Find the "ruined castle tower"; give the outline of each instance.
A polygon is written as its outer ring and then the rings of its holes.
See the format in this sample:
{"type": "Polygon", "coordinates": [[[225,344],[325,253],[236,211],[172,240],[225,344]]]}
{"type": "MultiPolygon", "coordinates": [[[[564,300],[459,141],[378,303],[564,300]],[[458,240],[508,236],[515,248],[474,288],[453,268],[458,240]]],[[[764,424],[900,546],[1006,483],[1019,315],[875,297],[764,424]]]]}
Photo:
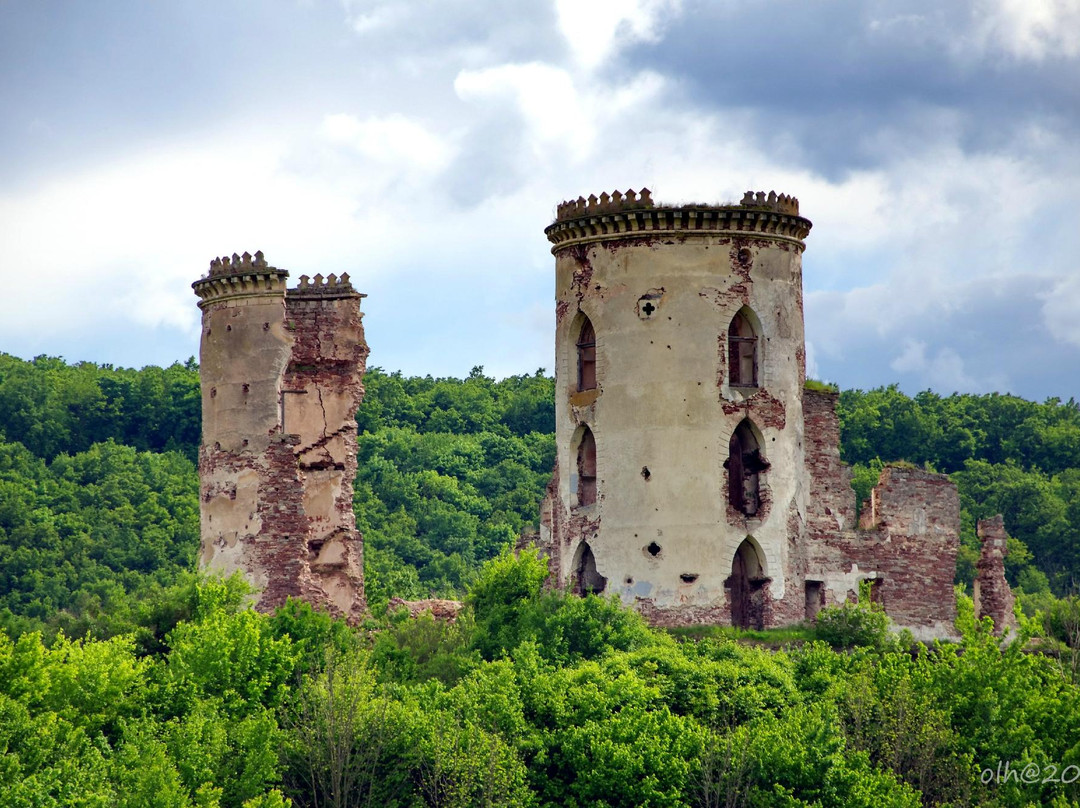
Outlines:
{"type": "Polygon", "coordinates": [[[977,535],[981,542],[981,550],[973,592],[975,614],[980,619],[988,615],[993,620],[995,633],[1000,635],[1006,630],[1016,628],[1016,618],[1013,610],[1015,598],[1006,580],[1004,561],[1008,553],[1008,535],[1005,529],[1003,516],[999,514],[991,518],[979,520],[977,524],[977,535]]]}
{"type": "Polygon", "coordinates": [[[805,509],[802,397],[805,373],[800,255],[812,223],[799,215],[797,199],[749,192],[739,205],[659,206],[645,190],[560,204],[555,222],[545,230],[556,258],[556,471],[542,518],[542,535],[559,585],[618,594],[661,624],[704,622],[744,625],[766,623],[769,604],[786,598],[784,570],[792,565],[792,533],[805,509]]]}
{"type": "Polygon", "coordinates": [[[722,624],[759,628],[813,619],[822,606],[857,598],[863,580],[898,624],[925,638],[951,635],[955,606],[952,588],[959,527],[959,507],[955,487],[947,477],[912,468],[887,468],[858,520],[849,469],[840,461],[835,393],[806,390],[801,259],[811,222],[800,216],[796,198],[749,191],[738,205],[655,205],[648,190],[592,197],[558,205],[556,221],[546,229],[556,261],[556,468],[542,507],[540,541],[557,586],[581,592],[615,593],[657,625],[722,624]]]}
{"type": "Polygon", "coordinates": [[[208,275],[192,284],[202,311],[200,370],[202,394],[202,443],[200,451],[201,567],[228,575],[239,569],[257,590],[257,608],[270,611],[292,596],[351,620],[359,619],[365,608],[362,563],[362,537],[357,533],[352,505],[353,483],[357,468],[355,414],[363,395],[362,379],[368,354],[359,307],[361,296],[350,284],[348,276],[301,276],[298,287],[287,289],[288,272],[268,265],[261,252],[213,260],[208,275]]]}

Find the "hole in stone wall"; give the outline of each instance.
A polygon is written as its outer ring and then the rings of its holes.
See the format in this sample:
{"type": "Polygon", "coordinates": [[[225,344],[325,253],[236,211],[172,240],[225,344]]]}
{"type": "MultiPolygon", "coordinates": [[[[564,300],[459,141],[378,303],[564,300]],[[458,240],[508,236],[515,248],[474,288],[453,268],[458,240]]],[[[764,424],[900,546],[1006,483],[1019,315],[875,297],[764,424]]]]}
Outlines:
{"type": "Polygon", "coordinates": [[[818,613],[824,604],[824,582],[807,580],[805,583],[805,618],[812,621],[816,619],[818,613]]]}
{"type": "Polygon", "coordinates": [[[575,593],[581,596],[589,594],[602,594],[606,586],[607,579],[598,572],[593,552],[588,543],[584,542],[579,549],[577,562],[575,566],[575,593]]]}
{"type": "Polygon", "coordinates": [[[641,475],[646,481],[650,479],[651,473],[647,466],[643,466],[641,471],[641,475]]]}
{"type": "Polygon", "coordinates": [[[242,386],[242,392],[245,394],[249,393],[249,388],[250,390],[249,384],[245,383],[242,386]]]}
{"type": "Polygon", "coordinates": [[[216,397],[216,392],[217,394],[216,388],[211,388],[210,395],[211,399],[212,398],[216,397]]]}
{"type": "Polygon", "coordinates": [[[634,583],[634,579],[631,577],[627,577],[625,580],[626,585],[631,585],[634,583]]]}
{"type": "Polygon", "coordinates": [[[263,330],[266,331],[269,329],[269,324],[268,322],[264,322],[263,326],[263,330]]]}
{"type": "Polygon", "coordinates": [[[753,258],[752,251],[747,247],[741,247],[738,252],[738,262],[744,267],[748,267],[752,264],[753,258]]]}
{"type": "Polygon", "coordinates": [[[698,574],[684,573],[679,576],[683,583],[691,583],[695,582],[699,578],[698,574]]]}
{"type": "Polygon", "coordinates": [[[652,542],[645,548],[649,555],[653,557],[657,557],[660,553],[662,549],[656,542],[652,542]]]}
{"type": "Polygon", "coordinates": [[[226,328],[227,331],[231,332],[232,328],[232,326],[231,325],[227,325],[226,328]]]}

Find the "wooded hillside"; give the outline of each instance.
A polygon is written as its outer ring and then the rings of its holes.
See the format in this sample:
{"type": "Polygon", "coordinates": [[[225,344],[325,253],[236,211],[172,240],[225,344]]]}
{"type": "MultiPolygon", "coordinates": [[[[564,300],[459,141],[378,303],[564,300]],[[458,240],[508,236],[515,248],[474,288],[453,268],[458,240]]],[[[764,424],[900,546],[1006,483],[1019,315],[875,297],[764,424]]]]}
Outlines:
{"type": "MultiPolygon", "coordinates": [[[[135,371],[41,357],[30,362],[0,354],[0,612],[6,625],[80,625],[103,611],[116,615],[123,604],[191,569],[198,544],[196,458],[200,404],[196,363],[135,371]]],[[[553,466],[553,380],[541,371],[496,382],[476,368],[465,380],[409,377],[373,369],[366,376],[367,395],[359,414],[359,469],[355,499],[358,524],[365,537],[367,590],[374,607],[395,595],[408,598],[459,594],[474,578],[480,565],[535,527],[539,502],[553,466]]],[[[958,580],[970,586],[978,553],[975,520],[1000,512],[1013,539],[1007,564],[1010,582],[1028,592],[1070,593],[1080,576],[1080,409],[1074,400],[1036,403],[1005,395],[906,395],[891,387],[870,391],[844,391],[839,399],[843,455],[854,468],[854,485],[861,501],[873,485],[883,462],[907,461],[953,475],[961,492],[963,528],[958,580]]]]}
{"type": "MultiPolygon", "coordinates": [[[[616,602],[542,591],[546,566],[531,552],[516,558],[504,551],[533,521],[553,460],[553,382],[541,372],[494,382],[477,369],[465,380],[414,378],[372,370],[362,412],[356,512],[366,539],[368,589],[377,617],[355,630],[294,602],[271,617],[245,609],[242,582],[200,581],[192,572],[197,544],[198,379],[193,363],[136,371],[0,356],[0,761],[0,804],[7,806],[160,806],[172,808],[276,808],[310,806],[758,806],[1075,805],[1080,797],[1080,607],[1044,593],[1024,600],[1051,608],[1044,623],[1057,638],[1034,638],[1043,626],[1024,621],[1019,638],[1003,647],[960,598],[961,643],[928,649],[887,633],[887,618],[873,605],[825,609],[816,627],[771,636],[792,646],[770,651],[735,641],[724,630],[677,636],[653,630],[616,602]],[[459,594],[467,589],[466,606],[455,624],[382,613],[389,595],[459,594]]],[[[1009,573],[1026,591],[1067,590],[1080,563],[1075,551],[1080,420],[1075,402],[1037,404],[1006,396],[907,396],[892,388],[841,394],[844,455],[855,464],[855,486],[865,493],[884,459],[926,464],[955,475],[966,511],[961,576],[970,575],[974,518],[1002,510],[1015,538],[1009,573]]]]}

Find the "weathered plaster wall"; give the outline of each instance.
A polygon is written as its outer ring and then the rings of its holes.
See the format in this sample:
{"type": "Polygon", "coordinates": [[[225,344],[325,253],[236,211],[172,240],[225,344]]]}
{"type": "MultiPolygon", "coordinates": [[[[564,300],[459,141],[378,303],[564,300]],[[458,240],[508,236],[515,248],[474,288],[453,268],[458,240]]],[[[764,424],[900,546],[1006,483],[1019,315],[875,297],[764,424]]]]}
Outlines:
{"type": "Polygon", "coordinates": [[[955,487],[946,477],[914,469],[886,468],[858,524],[850,471],[840,460],[836,393],[806,391],[800,254],[811,223],[799,217],[796,199],[749,193],[738,206],[656,207],[644,192],[579,200],[559,206],[556,222],[546,230],[556,257],[556,466],[541,513],[541,541],[557,586],[581,586],[583,575],[633,604],[655,624],[731,623],[780,625],[814,617],[821,607],[858,597],[860,581],[868,580],[896,624],[925,639],[952,636],[956,608],[952,589],[959,530],[959,505],[955,487]],[[748,517],[729,500],[728,440],[745,417],[768,466],[759,476],[760,508],[748,517]],[[728,324],[749,306],[758,342],[758,387],[730,385],[728,324]],[[588,506],[577,503],[577,450],[583,425],[595,435],[597,500],[588,506]],[[595,327],[596,390],[578,390],[577,343],[583,316],[595,327]],[[586,542],[595,562],[595,572],[581,561],[586,542]]]}
{"type": "Polygon", "coordinates": [[[567,216],[548,229],[556,259],[556,421],[557,467],[541,529],[552,551],[552,565],[561,585],[570,582],[581,542],[588,541],[608,588],[661,623],[724,622],[729,612],[725,587],[738,546],[751,536],[773,599],[784,599],[792,529],[798,529],[805,509],[801,400],[804,372],[800,241],[810,224],[790,211],[782,215],[785,225],[770,232],[738,206],[714,208],[659,209],[635,231],[615,216],[567,216]],[[750,417],[770,468],[761,475],[762,508],[750,518],[732,509],[726,497],[728,442],[739,422],[750,417]],[[737,311],[749,305],[759,322],[759,388],[732,388],[727,384],[728,328],[737,311]],[[576,438],[583,424],[595,434],[598,500],[592,506],[576,506],[576,438]],[[596,332],[596,390],[578,392],[576,341],[582,312],[591,320],[596,332]]]}
{"type": "Polygon", "coordinates": [[[365,608],[362,572],[362,539],[356,531],[352,507],[352,483],[356,470],[356,410],[363,396],[362,378],[367,352],[357,294],[345,277],[302,279],[299,289],[286,290],[287,272],[269,266],[258,253],[213,261],[209,275],[193,285],[204,313],[200,371],[203,397],[203,440],[200,452],[202,567],[227,574],[240,570],[258,590],[257,607],[269,611],[293,595],[355,621],[365,608]]]}

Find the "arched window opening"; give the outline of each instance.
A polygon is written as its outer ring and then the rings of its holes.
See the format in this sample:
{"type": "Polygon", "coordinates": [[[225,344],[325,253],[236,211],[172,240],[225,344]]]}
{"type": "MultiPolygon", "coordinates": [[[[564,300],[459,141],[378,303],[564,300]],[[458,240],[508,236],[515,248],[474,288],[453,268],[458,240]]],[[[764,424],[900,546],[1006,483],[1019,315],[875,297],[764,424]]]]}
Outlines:
{"type": "Polygon", "coordinates": [[[606,587],[607,578],[598,573],[594,554],[588,542],[583,542],[578,549],[575,566],[573,589],[576,595],[583,596],[590,594],[602,594],[606,587]]]}
{"type": "Polygon", "coordinates": [[[761,503],[760,490],[760,474],[770,466],[762,456],[756,436],[748,420],[744,419],[734,431],[729,441],[729,456],[724,465],[728,471],[728,496],[731,506],[737,511],[748,516],[757,515],[761,503]]]}
{"type": "Polygon", "coordinates": [[[590,320],[583,315],[584,321],[580,330],[577,342],[578,372],[578,391],[592,390],[596,388],[596,340],[594,328],[590,320]]]}
{"type": "Polygon", "coordinates": [[[592,431],[585,427],[577,450],[577,505],[582,506],[588,506],[596,502],[597,496],[596,469],[596,446],[592,431]]]}
{"type": "Polygon", "coordinates": [[[739,387],[755,387],[759,386],[758,353],[758,337],[749,318],[744,310],[740,310],[731,321],[728,332],[728,355],[729,385],[739,387]]]}
{"type": "Polygon", "coordinates": [[[764,629],[765,585],[768,581],[765,574],[758,550],[750,538],[746,538],[740,545],[734,556],[731,575],[727,582],[731,613],[732,626],[744,629],[764,629]]]}

